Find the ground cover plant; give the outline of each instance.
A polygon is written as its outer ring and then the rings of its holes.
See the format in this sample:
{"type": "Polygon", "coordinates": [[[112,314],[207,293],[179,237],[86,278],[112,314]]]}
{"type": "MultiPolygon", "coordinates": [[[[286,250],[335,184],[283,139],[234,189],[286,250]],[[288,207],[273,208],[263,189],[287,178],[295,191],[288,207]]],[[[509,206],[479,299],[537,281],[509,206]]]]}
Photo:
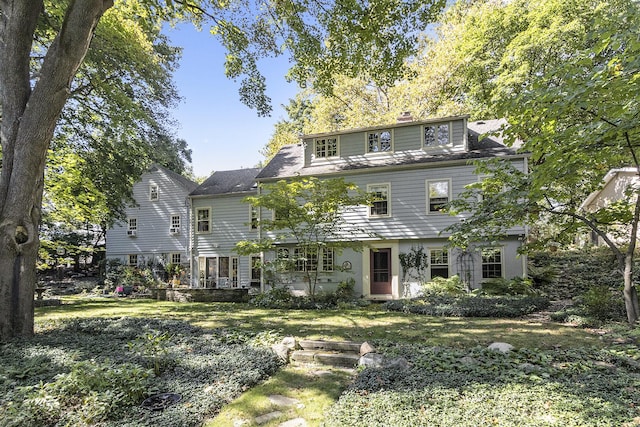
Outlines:
{"type": "Polygon", "coordinates": [[[557,349],[553,350],[517,349],[506,354],[481,347],[462,349],[391,343],[377,343],[378,347],[390,357],[400,357],[403,362],[382,368],[369,368],[361,372],[354,382],[327,413],[323,426],[353,426],[357,425],[407,427],[425,426],[460,427],[493,426],[636,426],[640,424],[640,412],[637,407],[640,403],[640,365],[637,361],[638,351],[636,345],[610,349],[557,349]]]}
{"type": "Polygon", "coordinates": [[[267,346],[262,345],[265,335],[233,333],[223,330],[206,330],[175,319],[124,318],[79,318],[63,321],[50,322],[34,338],[17,340],[1,346],[0,352],[0,426],[60,426],[64,425],[145,426],[188,426],[201,425],[205,418],[216,414],[223,406],[278,369],[280,362],[267,346]],[[165,392],[178,393],[182,398],[178,403],[161,411],[151,411],[140,406],[146,397],[165,392]]]}

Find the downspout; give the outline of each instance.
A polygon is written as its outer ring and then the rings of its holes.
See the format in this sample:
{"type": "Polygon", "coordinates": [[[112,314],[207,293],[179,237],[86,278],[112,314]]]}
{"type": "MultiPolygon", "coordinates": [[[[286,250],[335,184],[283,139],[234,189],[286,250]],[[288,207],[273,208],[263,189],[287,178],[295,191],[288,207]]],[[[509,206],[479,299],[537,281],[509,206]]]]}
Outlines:
{"type": "Polygon", "coordinates": [[[193,210],[193,199],[187,195],[187,205],[188,213],[187,211],[188,227],[187,247],[187,251],[189,258],[190,280],[190,287],[195,288],[198,283],[196,276],[199,276],[199,272],[194,272],[194,245],[193,222],[192,214],[193,210]]]}
{"type": "MultiPolygon", "coordinates": [[[[262,214],[262,207],[259,207],[257,214],[258,214],[258,241],[262,241],[262,227],[260,226],[262,214]]],[[[264,270],[261,266],[260,273],[260,292],[263,293],[265,292],[264,277],[264,270]]],[[[260,261],[261,265],[264,265],[264,251],[260,251],[260,261]]],[[[261,187],[259,182],[257,182],[257,195],[260,196],[261,192],[261,187]]]]}

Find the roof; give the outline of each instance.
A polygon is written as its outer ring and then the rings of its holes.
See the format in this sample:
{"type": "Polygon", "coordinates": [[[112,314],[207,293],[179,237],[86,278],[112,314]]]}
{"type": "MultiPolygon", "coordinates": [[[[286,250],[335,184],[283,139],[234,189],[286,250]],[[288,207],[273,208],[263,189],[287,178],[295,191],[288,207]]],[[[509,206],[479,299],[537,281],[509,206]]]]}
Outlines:
{"type": "Polygon", "coordinates": [[[594,191],[588,195],[586,199],[580,205],[579,209],[584,210],[588,208],[595,200],[601,193],[604,188],[614,179],[622,174],[633,175],[637,175],[637,169],[632,167],[626,167],[622,168],[618,168],[609,170],[603,179],[603,183],[599,189],[594,191]]]}
{"type": "MultiPolygon", "coordinates": [[[[492,131],[498,131],[502,125],[507,124],[504,119],[468,122],[469,150],[462,152],[449,152],[431,153],[420,150],[393,153],[391,156],[377,157],[360,156],[356,159],[344,159],[338,162],[333,162],[304,166],[304,145],[298,144],[285,146],[278,152],[257,177],[257,179],[273,179],[289,177],[297,175],[311,176],[381,167],[400,166],[407,166],[442,162],[471,160],[492,157],[514,156],[518,154],[517,147],[509,147],[505,145],[502,134],[487,134],[492,131]]],[[[414,126],[423,122],[413,122],[414,126]]]]}
{"type": "Polygon", "coordinates": [[[221,195],[247,192],[256,190],[256,177],[260,171],[260,168],[246,168],[242,169],[223,171],[216,171],[190,194],[190,196],[221,195]]]}
{"type": "Polygon", "coordinates": [[[181,186],[188,192],[192,191],[199,186],[197,183],[185,177],[158,164],[154,164],[149,167],[148,172],[154,172],[160,170],[181,186]]]}

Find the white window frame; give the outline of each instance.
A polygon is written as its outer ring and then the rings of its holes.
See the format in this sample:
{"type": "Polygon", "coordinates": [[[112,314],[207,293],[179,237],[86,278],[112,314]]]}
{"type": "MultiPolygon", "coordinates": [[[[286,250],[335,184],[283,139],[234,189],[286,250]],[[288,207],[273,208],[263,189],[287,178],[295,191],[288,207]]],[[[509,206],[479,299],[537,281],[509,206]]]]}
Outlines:
{"type": "Polygon", "coordinates": [[[393,153],[394,149],[394,129],[380,129],[378,130],[373,130],[365,132],[365,154],[370,155],[384,153],[393,153]],[[380,139],[380,135],[388,131],[390,137],[388,150],[382,150],[382,145],[380,139]],[[377,141],[374,150],[371,150],[370,140],[370,136],[376,134],[377,136],[377,141]]]}
{"type": "Polygon", "coordinates": [[[333,248],[322,248],[321,252],[322,256],[321,263],[319,261],[322,271],[327,272],[333,272],[335,264],[335,252],[333,248]]]}
{"type": "Polygon", "coordinates": [[[257,230],[259,227],[259,208],[255,206],[251,205],[250,205],[249,210],[249,214],[250,220],[249,222],[251,231],[252,230],[257,230]]]}
{"type": "Polygon", "coordinates": [[[211,233],[212,225],[212,209],[209,207],[200,207],[196,209],[195,215],[196,223],[196,234],[207,234],[211,233]],[[200,220],[199,215],[199,211],[206,211],[208,215],[206,221],[208,230],[200,230],[200,222],[205,220],[200,220]]]}
{"type": "Polygon", "coordinates": [[[149,185],[149,200],[152,201],[158,201],[159,199],[159,188],[157,184],[151,183],[149,185]]]}
{"type": "Polygon", "coordinates": [[[339,136],[331,136],[333,137],[314,138],[314,157],[317,159],[321,159],[337,157],[339,156],[340,146],[340,140],[339,136]],[[335,152],[332,154],[329,153],[334,151],[329,149],[331,143],[329,142],[330,140],[335,141],[335,152]],[[319,149],[323,148],[324,155],[319,155],[319,149]]]}
{"type": "Polygon", "coordinates": [[[174,233],[175,234],[179,233],[181,229],[181,215],[177,214],[172,214],[174,215],[170,215],[170,232],[174,233]]]}
{"type": "Polygon", "coordinates": [[[138,254],[128,254],[127,265],[133,267],[137,267],[138,265],[138,261],[139,259],[138,254]]]}
{"type": "Polygon", "coordinates": [[[172,253],[170,254],[171,264],[176,264],[180,265],[182,261],[182,258],[181,253],[172,253]]]}
{"type": "Polygon", "coordinates": [[[128,226],[127,230],[130,231],[137,231],[137,218],[135,217],[129,217],[127,220],[127,226],[128,226]]]}
{"type": "Polygon", "coordinates": [[[480,253],[481,261],[481,276],[483,280],[486,280],[496,278],[503,278],[505,273],[504,262],[504,247],[488,247],[481,249],[480,253]],[[500,271],[500,275],[498,276],[485,277],[485,266],[495,266],[499,264],[500,271]],[[500,259],[499,262],[493,261],[485,262],[485,251],[489,251],[487,250],[496,251],[499,255],[500,259]]]}
{"type": "Polygon", "coordinates": [[[431,210],[430,184],[434,183],[447,182],[447,188],[448,192],[447,201],[444,203],[449,203],[452,199],[452,182],[451,178],[446,178],[444,179],[432,179],[426,180],[425,184],[426,196],[426,210],[427,214],[442,214],[441,210],[431,210]]]}
{"type": "Polygon", "coordinates": [[[387,210],[386,214],[372,214],[373,205],[368,207],[368,218],[386,218],[391,216],[391,183],[376,183],[374,184],[367,184],[367,192],[370,193],[377,192],[376,189],[381,188],[385,188],[387,199],[386,197],[387,210]]]}
{"type": "Polygon", "coordinates": [[[434,279],[432,267],[433,268],[434,266],[442,268],[446,265],[447,269],[447,278],[451,277],[451,266],[450,261],[451,259],[449,251],[445,248],[429,248],[429,275],[430,279],[434,279]],[[434,263],[434,258],[435,252],[443,254],[446,258],[446,264],[440,263],[434,263]]]}
{"type": "Polygon", "coordinates": [[[421,139],[422,137],[422,145],[423,149],[432,149],[445,147],[449,147],[453,145],[452,134],[452,125],[451,121],[446,123],[436,123],[426,124],[422,126],[421,139]],[[439,141],[440,126],[447,126],[448,130],[448,140],[446,144],[440,144],[439,141]],[[427,145],[425,134],[427,128],[434,128],[434,144],[427,145]]]}

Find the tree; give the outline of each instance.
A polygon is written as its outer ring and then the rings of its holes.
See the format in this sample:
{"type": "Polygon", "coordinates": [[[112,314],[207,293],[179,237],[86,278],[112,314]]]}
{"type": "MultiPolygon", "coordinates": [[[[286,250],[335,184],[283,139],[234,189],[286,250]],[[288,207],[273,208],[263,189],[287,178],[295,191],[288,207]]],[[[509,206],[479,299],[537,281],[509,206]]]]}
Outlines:
{"type": "Polygon", "coordinates": [[[522,149],[531,153],[530,171],[523,173],[504,164],[482,165],[479,172],[488,174],[488,180],[473,186],[463,199],[454,204],[454,212],[471,211],[472,217],[453,228],[459,244],[482,236],[488,238],[523,220],[533,223],[544,218],[554,223],[559,230],[570,235],[581,229],[589,229],[601,236],[615,255],[624,285],[623,292],[629,324],[635,324],[640,314],[634,280],[633,262],[640,216],[640,200],[636,191],[627,199],[592,212],[581,211],[580,206],[587,195],[601,186],[603,177],[612,167],[631,166],[640,173],[639,152],[640,138],[640,42],[637,31],[640,25],[640,4],[630,0],[576,0],[568,1],[547,0],[533,4],[520,0],[506,4],[491,2],[473,2],[460,23],[465,28],[451,48],[469,63],[473,61],[483,68],[465,74],[472,93],[498,115],[505,117],[510,125],[503,130],[510,143],[522,143],[522,149]],[[611,226],[628,224],[626,243],[622,248],[607,236],[611,226]]]}
{"type": "MultiPolygon", "coordinates": [[[[359,189],[355,184],[347,182],[342,178],[335,178],[323,180],[313,177],[290,179],[262,185],[258,194],[244,199],[254,207],[263,210],[259,225],[264,236],[258,240],[249,240],[238,242],[235,249],[240,255],[248,255],[276,250],[278,243],[295,244],[296,254],[290,254],[288,259],[291,264],[301,263],[311,267],[324,250],[340,252],[347,248],[359,251],[363,248],[362,236],[371,234],[345,221],[344,215],[361,205],[370,205],[373,201],[373,196],[359,189]]],[[[304,276],[307,283],[309,296],[314,299],[318,277],[318,268],[304,268],[304,276]]]]}
{"type": "MultiPolygon", "coordinates": [[[[290,50],[294,62],[290,78],[330,92],[333,74],[339,73],[355,75],[366,68],[378,83],[391,81],[401,73],[404,58],[413,53],[417,31],[432,20],[445,3],[441,0],[427,1],[380,0],[369,2],[350,1],[346,2],[318,1],[313,3],[293,1],[251,4],[197,0],[121,0],[71,0],[45,3],[41,0],[0,0],[0,83],[2,170],[0,174],[0,342],[18,335],[33,334],[33,294],[44,179],[44,170],[49,146],[76,79],[82,77],[81,65],[99,46],[90,47],[101,21],[110,19],[119,10],[138,23],[142,32],[157,31],[161,20],[189,19],[199,26],[208,20],[212,23],[211,32],[219,38],[227,50],[226,75],[231,78],[243,77],[240,88],[240,99],[261,114],[270,113],[264,80],[256,65],[262,56],[279,54],[283,48],[290,50]],[[49,16],[60,16],[60,22],[48,28],[49,16]]],[[[98,152],[99,160],[111,160],[119,154],[108,146],[98,152]]],[[[108,124],[122,130],[120,141],[126,140],[126,131],[115,123],[108,124]]],[[[113,140],[102,138],[98,142],[112,144],[113,140]]]]}

